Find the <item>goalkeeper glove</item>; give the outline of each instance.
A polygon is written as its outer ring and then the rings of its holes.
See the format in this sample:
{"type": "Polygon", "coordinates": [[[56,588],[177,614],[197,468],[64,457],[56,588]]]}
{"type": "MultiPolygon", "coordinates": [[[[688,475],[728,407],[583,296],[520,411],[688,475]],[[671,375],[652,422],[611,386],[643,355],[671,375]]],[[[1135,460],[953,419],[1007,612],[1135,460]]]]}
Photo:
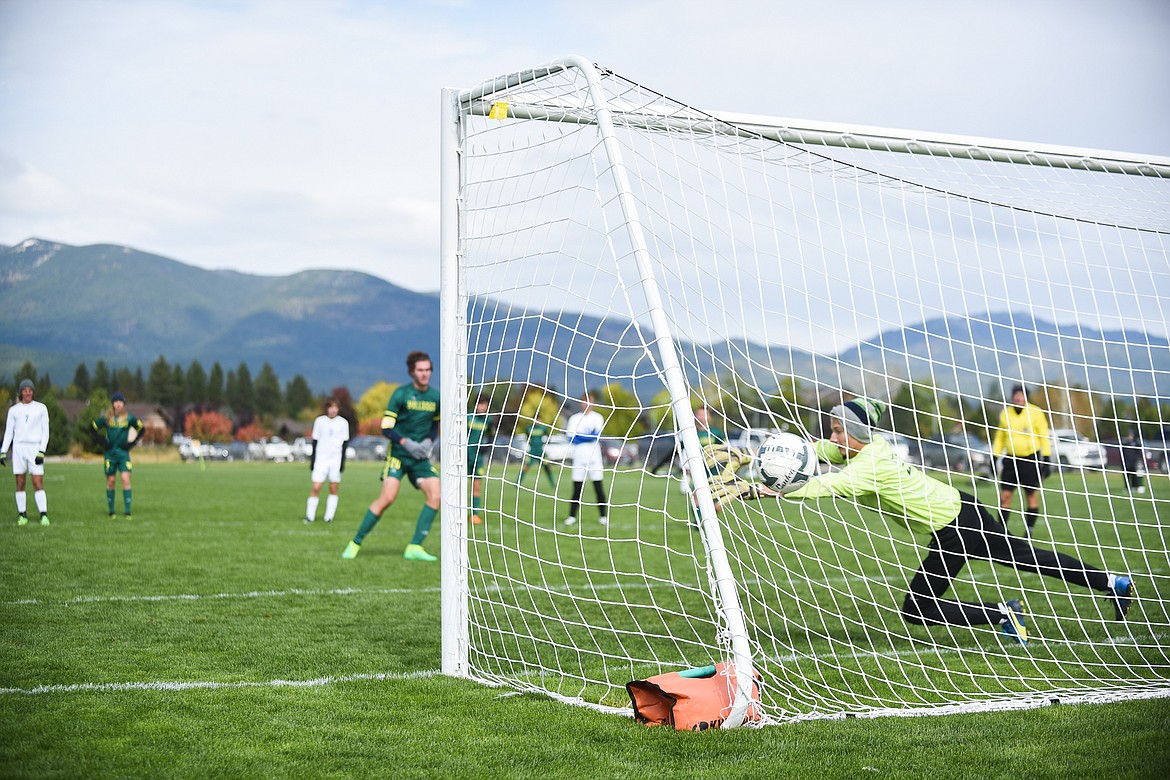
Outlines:
{"type": "Polygon", "coordinates": [[[737,472],[751,461],[750,455],[743,451],[727,445],[708,445],[702,449],[704,465],[709,477],[709,481],[716,482],[726,482],[737,479],[737,472]]]}
{"type": "Polygon", "coordinates": [[[45,455],[44,451],[38,451],[34,459],[34,463],[37,465],[44,465],[45,455]]]}
{"type": "Polygon", "coordinates": [[[733,500],[757,500],[760,496],[756,485],[743,479],[735,478],[725,482],[714,482],[710,483],[712,499],[717,504],[723,504],[733,500]]]}
{"type": "Polygon", "coordinates": [[[429,459],[433,451],[434,444],[433,440],[428,437],[418,443],[419,451],[424,454],[420,456],[424,459],[429,459]]]}
{"type": "Polygon", "coordinates": [[[424,448],[421,443],[415,441],[404,437],[400,439],[399,443],[413,459],[423,459],[429,456],[429,449],[424,448]]]}
{"type": "Polygon", "coordinates": [[[1039,472],[1041,479],[1046,479],[1052,473],[1052,465],[1049,457],[1040,455],[1039,458],[1039,472]]]}
{"type": "Polygon", "coordinates": [[[0,453],[0,467],[7,467],[7,452],[3,453],[0,453]]]}

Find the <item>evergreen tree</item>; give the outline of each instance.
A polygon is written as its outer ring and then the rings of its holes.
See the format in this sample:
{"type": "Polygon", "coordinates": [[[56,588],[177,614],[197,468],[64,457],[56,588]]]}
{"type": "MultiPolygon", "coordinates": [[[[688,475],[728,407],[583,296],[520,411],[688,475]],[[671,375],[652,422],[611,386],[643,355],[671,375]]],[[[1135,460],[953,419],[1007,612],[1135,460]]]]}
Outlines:
{"type": "Polygon", "coordinates": [[[135,400],[140,400],[146,398],[146,383],[141,366],[138,366],[135,371],[132,382],[133,392],[133,396],[135,400]]]}
{"type": "Polygon", "coordinates": [[[286,386],[285,397],[285,406],[288,414],[295,417],[312,404],[313,400],[312,392],[305,378],[298,373],[286,386]]]}
{"type": "Polygon", "coordinates": [[[29,379],[36,385],[37,379],[35,366],[31,362],[26,361],[17,372],[14,377],[14,386],[18,387],[20,382],[25,379],[29,379]]]}
{"type": "Polygon", "coordinates": [[[284,406],[279,379],[271,365],[265,362],[256,378],[254,385],[255,409],[263,415],[276,415],[282,412],[284,406]]]}
{"type": "Polygon", "coordinates": [[[173,397],[170,405],[179,405],[191,400],[185,397],[186,384],[185,377],[181,364],[176,363],[172,370],[172,378],[171,380],[173,397]]]}
{"type": "Polygon", "coordinates": [[[236,412],[254,412],[256,408],[256,397],[254,383],[249,369],[245,362],[241,362],[235,371],[235,394],[233,398],[229,393],[228,402],[236,412]]]}
{"type": "Polygon", "coordinates": [[[225,381],[223,369],[217,360],[213,365],[208,376],[207,384],[206,401],[217,408],[223,404],[225,399],[224,382],[225,381]]]}
{"type": "Polygon", "coordinates": [[[117,391],[121,391],[126,396],[128,401],[135,401],[142,400],[143,395],[138,393],[134,374],[130,371],[129,367],[120,367],[113,373],[113,385],[110,389],[110,394],[117,391]]]}
{"type": "Polygon", "coordinates": [[[193,360],[186,371],[184,399],[188,402],[198,404],[208,401],[208,377],[199,360],[193,360]]]}
{"type": "Polygon", "coordinates": [[[111,392],[110,388],[111,380],[110,372],[108,367],[104,360],[100,359],[96,361],[93,377],[90,384],[91,391],[101,389],[111,392]]]}
{"type": "Polygon", "coordinates": [[[39,396],[38,400],[45,404],[48,413],[49,427],[49,439],[45,452],[49,455],[61,455],[67,453],[73,437],[73,432],[68,420],[68,416],[53,393],[48,393],[43,396],[39,396]]]}
{"type": "Polygon", "coordinates": [[[84,362],[78,365],[73,378],[72,384],[81,392],[83,396],[88,396],[90,389],[90,384],[91,380],[88,368],[84,362]]]}
{"type": "Polygon", "coordinates": [[[164,356],[160,354],[156,361],[151,366],[147,381],[147,399],[153,403],[170,404],[171,394],[172,375],[171,368],[164,356]]]}

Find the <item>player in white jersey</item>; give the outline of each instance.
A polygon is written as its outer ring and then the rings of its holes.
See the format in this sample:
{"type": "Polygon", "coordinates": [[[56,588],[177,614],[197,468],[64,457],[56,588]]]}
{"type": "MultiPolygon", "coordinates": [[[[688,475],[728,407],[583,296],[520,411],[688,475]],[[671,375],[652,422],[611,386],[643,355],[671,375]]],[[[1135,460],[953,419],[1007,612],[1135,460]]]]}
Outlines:
{"type": "Polygon", "coordinates": [[[18,391],[19,400],[8,411],[2,447],[0,447],[0,466],[6,465],[10,444],[12,452],[12,469],[15,476],[16,490],[15,497],[18,514],[18,526],[28,525],[27,509],[26,476],[31,473],[35,504],[40,514],[40,524],[47,527],[50,523],[47,511],[47,500],[43,485],[45,452],[49,438],[48,409],[43,403],[33,400],[34,386],[30,379],[21,380],[18,391]]]}
{"type": "Polygon", "coordinates": [[[349,423],[345,418],[339,416],[339,402],[330,396],[325,402],[323,415],[316,418],[312,431],[312,456],[310,462],[312,486],[311,494],[307,501],[304,523],[315,522],[320,492],[325,481],[330,481],[330,490],[326,503],[324,522],[332,522],[336,513],[341,473],[344,469],[346,447],[351,434],[349,423]]]}
{"type": "Polygon", "coordinates": [[[581,398],[582,408],[580,412],[570,417],[566,427],[566,434],[571,446],[573,493],[570,508],[570,514],[565,521],[565,525],[574,525],[577,521],[584,484],[586,480],[592,481],[598,502],[601,525],[607,525],[607,499],[602,481],[603,464],[600,440],[605,420],[593,408],[596,398],[592,392],[587,392],[581,398]]]}

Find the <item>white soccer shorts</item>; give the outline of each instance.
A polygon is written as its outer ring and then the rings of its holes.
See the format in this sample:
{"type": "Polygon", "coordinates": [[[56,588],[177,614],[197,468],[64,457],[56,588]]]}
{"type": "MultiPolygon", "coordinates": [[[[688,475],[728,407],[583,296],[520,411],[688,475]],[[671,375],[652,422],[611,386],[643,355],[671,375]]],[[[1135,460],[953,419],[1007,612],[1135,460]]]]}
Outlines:
{"type": "Polygon", "coordinates": [[[319,460],[315,462],[311,474],[311,481],[315,483],[334,482],[332,483],[340,482],[341,476],[341,459],[334,459],[332,460],[319,460]]]}
{"type": "Polygon", "coordinates": [[[35,464],[35,457],[39,451],[37,443],[12,443],[12,471],[14,475],[29,474],[40,476],[44,474],[44,464],[35,464]]]}

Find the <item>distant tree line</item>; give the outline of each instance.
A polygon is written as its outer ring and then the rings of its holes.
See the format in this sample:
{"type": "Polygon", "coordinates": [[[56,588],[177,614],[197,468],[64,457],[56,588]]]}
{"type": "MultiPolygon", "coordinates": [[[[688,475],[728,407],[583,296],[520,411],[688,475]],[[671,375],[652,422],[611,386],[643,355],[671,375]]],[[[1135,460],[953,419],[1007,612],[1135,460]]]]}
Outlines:
{"type": "Polygon", "coordinates": [[[92,373],[86,363],[77,365],[72,383],[63,390],[63,397],[86,399],[96,390],[104,390],[108,395],[120,391],[126,396],[128,402],[147,402],[169,409],[193,405],[204,405],[212,408],[229,407],[236,417],[275,417],[284,415],[295,417],[315,403],[315,397],[304,377],[298,374],[282,387],[279,377],[269,363],[265,362],[255,377],[247,364],[242,362],[234,369],[225,370],[217,360],[208,370],[196,359],[185,368],[178,362],[172,364],[161,354],[150,366],[145,375],[141,366],[112,368],[102,360],[96,361],[92,373]]]}
{"type": "MultiPolygon", "coordinates": [[[[248,365],[242,361],[236,368],[225,371],[217,360],[207,371],[197,359],[184,368],[179,362],[172,364],[160,355],[144,374],[143,367],[112,367],[103,360],[97,360],[92,369],[85,363],[78,364],[71,383],[65,386],[57,385],[47,373],[39,373],[30,361],[22,365],[10,382],[0,376],[0,408],[7,409],[17,398],[16,388],[23,379],[34,381],[37,399],[47,405],[50,417],[50,441],[46,452],[51,455],[65,454],[74,443],[79,449],[96,453],[97,447],[89,435],[89,425],[109,408],[110,397],[116,392],[122,392],[129,403],[149,403],[162,409],[170,415],[177,432],[182,432],[190,415],[214,414],[227,420],[232,432],[242,430],[246,435],[257,437],[270,433],[268,425],[276,418],[311,419],[318,411],[321,399],[315,396],[303,376],[299,374],[282,386],[279,377],[266,361],[254,378],[248,365]],[[84,400],[87,404],[74,425],[70,425],[60,400],[84,400]]],[[[344,397],[347,412],[353,414],[348,390],[339,386],[332,393],[344,397]]]]}

